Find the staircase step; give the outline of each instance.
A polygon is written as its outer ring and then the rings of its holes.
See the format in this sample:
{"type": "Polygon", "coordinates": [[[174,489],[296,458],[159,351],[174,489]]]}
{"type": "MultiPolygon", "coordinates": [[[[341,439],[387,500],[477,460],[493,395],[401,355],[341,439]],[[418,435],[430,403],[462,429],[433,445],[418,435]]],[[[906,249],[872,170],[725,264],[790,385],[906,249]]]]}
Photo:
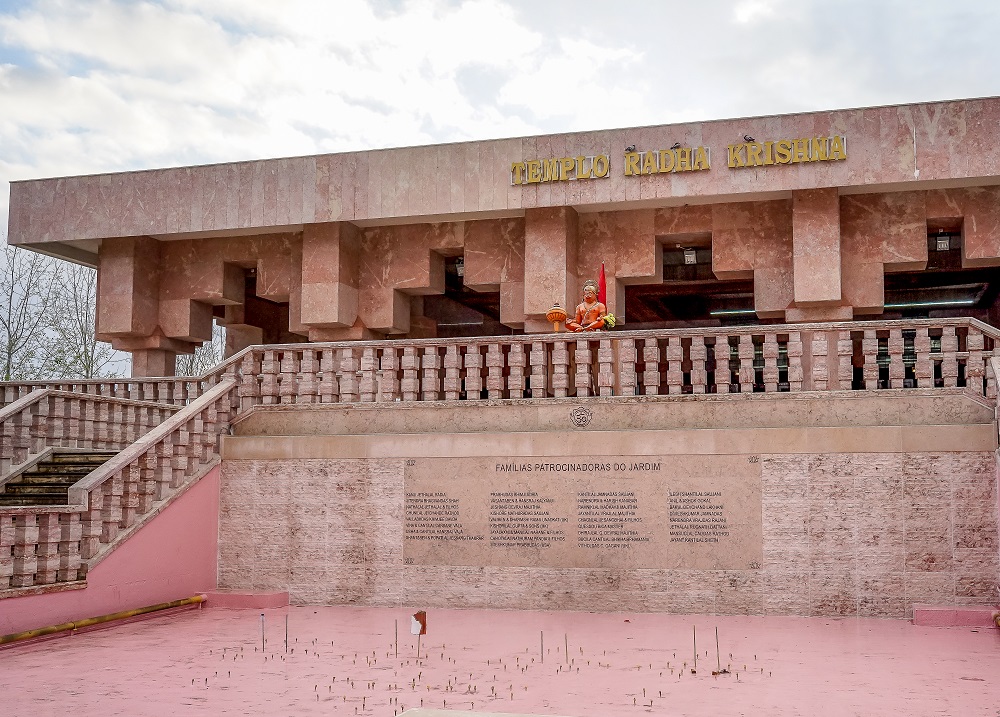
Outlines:
{"type": "Polygon", "coordinates": [[[60,463],[89,462],[97,462],[101,463],[105,462],[119,453],[119,451],[109,450],[111,451],[96,451],[65,453],[53,453],[45,462],[60,463]]]}
{"type": "Polygon", "coordinates": [[[69,499],[65,493],[58,493],[56,494],[16,496],[0,494],[0,505],[9,506],[28,506],[51,505],[65,505],[69,499]]]}
{"type": "Polygon", "coordinates": [[[103,465],[103,462],[92,464],[58,464],[40,463],[26,471],[24,473],[39,474],[74,474],[85,475],[90,472],[103,465]]]}
{"type": "Polygon", "coordinates": [[[9,482],[3,486],[5,495],[23,495],[40,494],[58,492],[65,494],[72,483],[21,483],[9,482]]]}

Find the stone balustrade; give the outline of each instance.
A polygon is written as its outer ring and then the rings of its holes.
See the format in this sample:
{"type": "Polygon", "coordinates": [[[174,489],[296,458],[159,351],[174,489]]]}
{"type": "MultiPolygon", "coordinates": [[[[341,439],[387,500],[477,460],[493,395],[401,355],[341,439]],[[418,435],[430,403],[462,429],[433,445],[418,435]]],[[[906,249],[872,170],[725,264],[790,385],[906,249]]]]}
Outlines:
{"type": "Polygon", "coordinates": [[[71,384],[0,384],[12,402],[0,411],[3,458],[8,466],[43,446],[126,447],[120,454],[69,489],[69,505],[42,508],[0,507],[0,591],[81,579],[91,566],[217,460],[217,441],[235,416],[258,405],[414,401],[441,401],[639,395],[949,388],[964,387],[970,394],[995,400],[1000,331],[973,319],[931,320],[781,325],[651,331],[616,331],[599,333],[258,346],[245,349],[202,378],[85,381],[83,394],[56,390],[71,384]],[[145,396],[163,399],[168,405],[129,401],[120,396],[145,396]]]}
{"type": "Polygon", "coordinates": [[[0,477],[4,476],[10,469],[47,447],[57,447],[102,450],[120,450],[133,443],[150,430],[165,421],[179,409],[175,406],[141,401],[133,401],[86,394],[82,395],[49,388],[38,388],[0,410],[0,477]]]}
{"type": "Polygon", "coordinates": [[[1000,331],[971,319],[756,326],[677,330],[535,335],[438,340],[434,339],[251,347],[238,355],[228,369],[239,380],[240,410],[259,404],[465,400],[576,397],[624,395],[657,395],[960,387],[987,398],[996,397],[996,378],[987,363],[999,347],[1000,331]]]}
{"type": "Polygon", "coordinates": [[[25,507],[0,507],[0,591],[27,588],[83,579],[88,568],[101,559],[115,543],[139,527],[217,459],[217,444],[220,435],[228,430],[235,394],[236,381],[229,379],[222,381],[180,410],[167,408],[171,415],[143,435],[137,436],[116,456],[70,488],[67,506],[25,507]]]}

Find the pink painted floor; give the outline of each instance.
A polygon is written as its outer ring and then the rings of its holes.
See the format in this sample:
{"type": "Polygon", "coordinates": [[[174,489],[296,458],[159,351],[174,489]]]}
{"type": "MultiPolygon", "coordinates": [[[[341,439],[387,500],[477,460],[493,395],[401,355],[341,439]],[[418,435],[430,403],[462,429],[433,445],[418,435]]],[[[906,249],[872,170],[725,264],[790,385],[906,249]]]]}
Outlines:
{"type": "Polygon", "coordinates": [[[903,621],[437,610],[428,612],[428,635],[421,639],[422,658],[418,662],[407,609],[295,608],[265,611],[266,653],[260,651],[260,610],[197,610],[0,650],[0,715],[129,715],[393,715],[414,708],[600,717],[615,715],[809,716],[906,715],[1000,716],[1000,630],[993,628],[924,628],[903,621]],[[716,668],[715,627],[719,630],[721,661],[733,674],[712,676],[716,668]],[[692,628],[697,628],[698,672],[693,674],[692,628]],[[400,621],[399,657],[394,656],[394,619],[400,621]],[[289,615],[290,652],[284,654],[285,613],[289,615]],[[544,664],[539,653],[542,630],[545,643],[544,664]]]}

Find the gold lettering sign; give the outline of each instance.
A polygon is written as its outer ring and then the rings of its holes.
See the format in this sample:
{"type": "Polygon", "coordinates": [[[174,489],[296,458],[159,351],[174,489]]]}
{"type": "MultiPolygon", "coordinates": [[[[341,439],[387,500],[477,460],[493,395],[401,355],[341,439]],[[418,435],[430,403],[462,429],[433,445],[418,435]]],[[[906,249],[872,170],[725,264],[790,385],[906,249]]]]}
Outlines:
{"type": "Polygon", "coordinates": [[[658,150],[626,152],[624,156],[624,176],[635,176],[687,171],[710,170],[710,148],[703,146],[697,147],[682,147],[658,150]]]}
{"type": "Polygon", "coordinates": [[[769,166],[777,164],[787,164],[826,161],[846,160],[846,138],[842,136],[829,137],[821,136],[808,138],[785,139],[761,142],[753,141],[728,145],[728,167],[735,168],[769,166]]]}
{"type": "Polygon", "coordinates": [[[519,185],[561,181],[568,181],[608,177],[610,172],[610,158],[606,155],[596,155],[540,159],[511,163],[511,185],[519,185]]]}

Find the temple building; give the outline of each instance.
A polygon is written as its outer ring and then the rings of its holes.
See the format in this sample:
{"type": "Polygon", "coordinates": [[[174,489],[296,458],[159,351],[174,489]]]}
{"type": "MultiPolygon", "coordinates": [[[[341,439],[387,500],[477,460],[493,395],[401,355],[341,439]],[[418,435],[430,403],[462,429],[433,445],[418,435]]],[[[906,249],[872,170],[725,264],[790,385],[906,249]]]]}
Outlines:
{"type": "Polygon", "coordinates": [[[574,305],[581,282],[606,267],[608,308],[630,329],[667,328],[961,315],[997,323],[995,267],[1000,264],[1000,162],[995,145],[999,98],[749,118],[17,182],[11,188],[9,242],[99,268],[98,335],[132,354],[134,376],[173,375],[173,358],[210,339],[213,318],[227,327],[229,354],[252,344],[365,339],[507,335],[551,331],[545,312],[555,303],[574,305]]]}
{"type": "Polygon", "coordinates": [[[909,618],[931,611],[941,620],[993,625],[1000,574],[997,402],[1000,372],[1000,97],[714,121],[17,182],[11,185],[9,242],[98,269],[97,335],[132,356],[132,378],[0,383],[0,635],[207,594],[216,603],[440,607],[909,618]],[[203,376],[175,377],[175,358],[211,339],[214,321],[226,326],[227,357],[203,376]]]}

